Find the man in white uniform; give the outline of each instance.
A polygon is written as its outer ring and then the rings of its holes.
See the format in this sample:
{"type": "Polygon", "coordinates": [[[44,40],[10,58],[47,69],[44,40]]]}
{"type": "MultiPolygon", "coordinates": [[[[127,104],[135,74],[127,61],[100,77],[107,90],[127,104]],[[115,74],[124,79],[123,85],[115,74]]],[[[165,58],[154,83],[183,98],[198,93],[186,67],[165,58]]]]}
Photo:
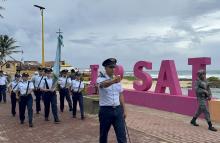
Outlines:
{"type": "Polygon", "coordinates": [[[0,70],[0,104],[2,102],[2,98],[5,104],[6,102],[6,89],[8,81],[7,82],[7,77],[4,75],[2,70],[0,70]]]}

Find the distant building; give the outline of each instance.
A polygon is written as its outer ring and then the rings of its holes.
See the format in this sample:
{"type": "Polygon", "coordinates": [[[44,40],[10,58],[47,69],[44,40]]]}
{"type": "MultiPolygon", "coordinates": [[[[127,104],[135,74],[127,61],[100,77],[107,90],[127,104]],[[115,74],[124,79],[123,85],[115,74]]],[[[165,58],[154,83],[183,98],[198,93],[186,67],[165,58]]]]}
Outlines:
{"type": "MultiPolygon", "coordinates": [[[[73,69],[75,68],[71,65],[64,62],[66,61],[62,61],[60,62],[61,68],[60,70],[66,69],[70,71],[72,69],[73,69]]],[[[55,62],[53,61],[47,61],[46,63],[45,61],[45,66],[48,67],[53,67],[55,62]]]]}
{"type": "MultiPolygon", "coordinates": [[[[11,74],[9,75],[15,74],[17,70],[19,70],[22,72],[20,73],[27,72],[31,75],[34,74],[35,71],[37,71],[38,67],[42,66],[40,65],[42,64],[37,61],[24,61],[23,63],[19,61],[8,61],[5,63],[0,63],[1,69],[6,73],[11,74]]],[[[74,68],[74,67],[70,65],[65,63],[65,61],[61,61],[60,63],[61,65],[61,70],[64,69],[68,69],[69,71],[74,68]]],[[[45,67],[53,67],[55,62],[53,61],[46,61],[45,63],[45,67]]]]}
{"type": "Polygon", "coordinates": [[[1,71],[2,69],[5,73],[14,74],[16,73],[17,67],[21,66],[23,63],[19,61],[7,61],[6,63],[2,63],[0,64],[1,68],[1,71]]]}

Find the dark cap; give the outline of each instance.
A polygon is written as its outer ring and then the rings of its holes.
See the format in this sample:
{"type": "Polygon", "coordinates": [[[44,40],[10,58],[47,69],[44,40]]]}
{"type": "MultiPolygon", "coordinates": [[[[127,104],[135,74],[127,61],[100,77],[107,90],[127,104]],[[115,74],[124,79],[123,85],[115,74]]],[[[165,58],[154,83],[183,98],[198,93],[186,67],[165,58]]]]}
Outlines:
{"type": "Polygon", "coordinates": [[[68,71],[69,70],[65,69],[60,72],[62,73],[67,73],[68,71]]]}
{"type": "Polygon", "coordinates": [[[81,76],[82,74],[79,72],[78,72],[74,75],[77,77],[81,76]]]}
{"type": "Polygon", "coordinates": [[[115,68],[117,61],[115,58],[108,58],[110,59],[106,59],[102,64],[102,66],[106,67],[115,68]]]}
{"type": "Polygon", "coordinates": [[[44,71],[45,73],[49,73],[53,71],[51,68],[45,68],[44,71]]]}
{"type": "Polygon", "coordinates": [[[26,71],[25,73],[22,73],[22,77],[29,77],[29,75],[26,71]]]}
{"type": "Polygon", "coordinates": [[[3,70],[0,70],[0,73],[3,73],[3,70]]]}
{"type": "Polygon", "coordinates": [[[42,67],[38,67],[38,71],[41,71],[45,69],[42,67]]]}
{"type": "Polygon", "coordinates": [[[75,69],[71,69],[71,72],[74,73],[76,72],[75,69]]]}
{"type": "Polygon", "coordinates": [[[15,74],[16,79],[17,78],[20,78],[22,76],[19,74],[15,74]]]}

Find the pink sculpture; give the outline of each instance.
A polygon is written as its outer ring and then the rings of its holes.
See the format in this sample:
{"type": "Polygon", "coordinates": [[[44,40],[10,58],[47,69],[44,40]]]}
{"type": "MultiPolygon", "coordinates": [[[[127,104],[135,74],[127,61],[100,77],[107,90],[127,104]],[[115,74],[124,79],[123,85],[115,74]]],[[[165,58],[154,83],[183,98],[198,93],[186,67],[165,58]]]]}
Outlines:
{"type": "Polygon", "coordinates": [[[150,69],[151,71],[152,67],[152,63],[150,62],[144,61],[140,61],[136,63],[134,67],[134,76],[138,78],[140,80],[135,80],[133,84],[133,88],[138,91],[147,91],[151,88],[152,84],[152,77],[147,73],[143,71],[143,68],[150,69]],[[142,82],[138,81],[141,80],[142,80],[142,82]]]}
{"type": "Polygon", "coordinates": [[[192,65],[192,89],[190,90],[188,90],[188,96],[194,97],[196,96],[195,93],[195,87],[194,89],[195,82],[197,78],[197,72],[201,69],[205,70],[206,72],[206,65],[210,65],[211,63],[211,58],[207,57],[203,57],[199,58],[189,58],[188,60],[188,64],[191,65],[192,65]]]}
{"type": "Polygon", "coordinates": [[[122,65],[117,65],[114,71],[115,76],[116,75],[120,75],[121,78],[125,77],[124,76],[124,69],[122,65]]]}
{"type": "MultiPolygon", "coordinates": [[[[133,84],[134,90],[125,89],[123,93],[127,103],[142,106],[173,112],[181,114],[193,116],[195,111],[197,107],[197,100],[195,96],[194,86],[193,86],[192,90],[189,90],[189,96],[182,96],[182,93],[176,70],[175,64],[173,60],[164,60],[161,64],[160,70],[156,87],[155,92],[146,91],[151,88],[152,84],[152,77],[147,73],[143,71],[143,68],[152,69],[152,63],[145,61],[140,61],[135,64],[134,69],[134,76],[143,81],[141,82],[136,80],[133,84]],[[165,89],[168,87],[170,90],[170,94],[165,93],[165,89]]],[[[205,58],[192,58],[188,59],[188,64],[192,66],[192,80],[194,85],[196,79],[197,75],[196,74],[199,69],[203,69],[206,70],[206,65],[211,64],[211,58],[203,57],[205,58]]],[[[88,91],[88,95],[96,93],[95,88],[96,80],[98,75],[98,71],[99,65],[90,65],[92,71],[91,80],[88,91]]],[[[123,78],[124,71],[122,65],[116,67],[115,71],[115,75],[121,75],[123,78]]]]}
{"type": "Polygon", "coordinates": [[[166,60],[162,61],[159,74],[157,83],[155,91],[157,93],[165,93],[166,87],[169,87],[171,96],[172,95],[182,95],[182,93],[176,69],[175,64],[173,60],[166,60]]]}
{"type": "Polygon", "coordinates": [[[87,94],[90,95],[97,93],[96,92],[96,90],[95,86],[98,75],[98,73],[99,65],[90,65],[91,71],[91,80],[89,85],[87,89],[87,94]]]}

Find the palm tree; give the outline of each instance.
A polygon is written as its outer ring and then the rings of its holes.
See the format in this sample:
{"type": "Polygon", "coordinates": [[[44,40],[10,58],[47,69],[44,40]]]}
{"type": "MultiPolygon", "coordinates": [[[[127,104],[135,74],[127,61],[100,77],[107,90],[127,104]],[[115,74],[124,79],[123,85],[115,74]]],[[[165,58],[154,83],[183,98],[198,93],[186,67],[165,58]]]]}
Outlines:
{"type": "MultiPolygon", "coordinates": [[[[0,10],[4,10],[4,7],[0,6],[0,10]]],[[[2,14],[0,12],[0,18],[3,18],[2,14]]],[[[6,0],[1,0],[4,1],[6,0]]]]}
{"type": "Polygon", "coordinates": [[[17,48],[21,46],[16,46],[15,43],[16,43],[15,39],[11,38],[7,35],[0,35],[0,60],[2,63],[4,59],[5,62],[5,59],[8,55],[11,59],[11,54],[16,53],[22,52],[20,51],[16,51],[17,48]]]}
{"type": "MultiPolygon", "coordinates": [[[[0,10],[1,10],[5,9],[1,6],[0,5],[0,10]]],[[[3,17],[0,13],[0,18],[4,18],[3,17]]]]}

